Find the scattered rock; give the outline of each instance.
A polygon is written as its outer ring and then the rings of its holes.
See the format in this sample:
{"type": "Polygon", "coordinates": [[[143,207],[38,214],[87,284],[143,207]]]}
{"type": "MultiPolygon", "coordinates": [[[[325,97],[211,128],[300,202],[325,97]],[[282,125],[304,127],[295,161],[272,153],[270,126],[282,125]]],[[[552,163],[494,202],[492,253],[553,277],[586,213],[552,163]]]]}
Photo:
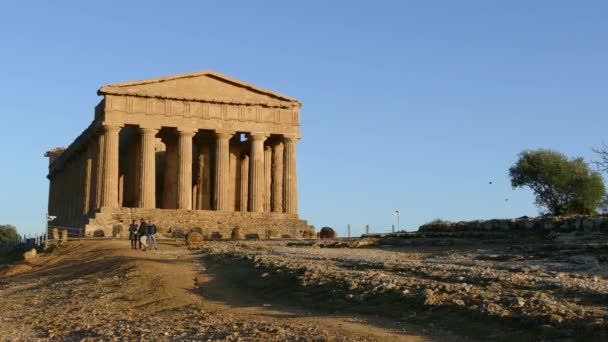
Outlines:
{"type": "Polygon", "coordinates": [[[29,250],[25,252],[24,251],[23,257],[26,261],[30,261],[36,258],[37,254],[37,252],[35,248],[33,248],[29,250]]]}
{"type": "Polygon", "coordinates": [[[551,325],[558,327],[563,323],[563,317],[557,314],[551,314],[549,317],[549,321],[551,325]]]}
{"type": "Polygon", "coordinates": [[[433,290],[429,289],[425,289],[422,293],[420,297],[420,301],[425,305],[432,305],[436,304],[436,300],[435,293],[433,290]]]}
{"type": "Polygon", "coordinates": [[[524,298],[520,297],[515,297],[514,300],[514,305],[517,307],[522,307],[524,306],[526,302],[524,298]]]}
{"type": "Polygon", "coordinates": [[[569,258],[569,262],[580,265],[585,265],[589,267],[598,267],[599,263],[596,257],[592,256],[580,255],[576,255],[569,258]]]}
{"type": "Polygon", "coordinates": [[[189,246],[194,246],[192,247],[199,246],[203,241],[203,236],[201,233],[195,232],[191,232],[187,234],[186,238],[186,242],[188,245],[189,246]]]}

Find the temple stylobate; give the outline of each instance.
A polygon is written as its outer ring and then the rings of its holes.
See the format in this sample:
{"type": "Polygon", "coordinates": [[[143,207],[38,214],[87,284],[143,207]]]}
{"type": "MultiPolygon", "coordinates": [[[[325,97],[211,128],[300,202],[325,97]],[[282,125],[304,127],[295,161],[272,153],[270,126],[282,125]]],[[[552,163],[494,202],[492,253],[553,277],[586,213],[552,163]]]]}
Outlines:
{"type": "Polygon", "coordinates": [[[198,229],[210,238],[251,237],[305,237],[314,235],[314,229],[298,217],[296,148],[300,135],[299,110],[302,104],[295,99],[210,71],[105,85],[97,91],[103,98],[96,107],[94,120],[69,147],[52,149],[46,153],[50,160],[48,177],[50,181],[49,214],[57,217],[53,225],[80,229],[87,236],[123,236],[130,220],[143,218],[155,222],[161,232],[198,229]]]}

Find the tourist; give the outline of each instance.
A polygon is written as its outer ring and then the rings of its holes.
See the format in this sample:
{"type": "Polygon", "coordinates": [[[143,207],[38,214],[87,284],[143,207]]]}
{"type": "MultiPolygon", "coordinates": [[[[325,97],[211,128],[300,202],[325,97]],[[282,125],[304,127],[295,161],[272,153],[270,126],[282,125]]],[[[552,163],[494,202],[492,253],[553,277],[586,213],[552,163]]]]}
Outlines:
{"type": "Polygon", "coordinates": [[[156,250],[158,249],[157,245],[156,236],[156,226],[150,221],[147,226],[147,230],[149,243],[150,249],[154,248],[156,250]]]}
{"type": "Polygon", "coordinates": [[[143,246],[143,251],[147,251],[148,241],[148,236],[147,238],[148,233],[148,229],[147,224],[143,218],[142,217],[138,232],[139,240],[139,249],[142,249],[143,246]]]}
{"type": "Polygon", "coordinates": [[[138,221],[134,220],[133,220],[129,227],[129,237],[131,244],[131,249],[137,249],[138,233],[138,226],[136,222],[138,221]]]}

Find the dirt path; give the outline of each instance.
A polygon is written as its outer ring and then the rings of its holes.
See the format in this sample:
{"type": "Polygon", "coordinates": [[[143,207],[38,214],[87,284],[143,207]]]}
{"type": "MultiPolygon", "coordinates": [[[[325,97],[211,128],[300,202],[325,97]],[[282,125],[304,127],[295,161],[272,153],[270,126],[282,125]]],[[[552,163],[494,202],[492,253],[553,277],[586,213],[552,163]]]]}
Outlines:
{"type": "Polygon", "coordinates": [[[72,242],[37,257],[33,262],[5,269],[0,277],[0,336],[5,340],[120,340],[124,339],[163,340],[211,340],[358,341],[401,341],[456,340],[447,333],[430,331],[398,321],[343,312],[330,312],[301,305],[303,298],[289,288],[267,287],[262,279],[250,275],[251,270],[244,267],[223,265],[201,255],[190,253],[184,247],[162,243],[158,251],[134,251],[129,249],[127,241],[92,241],[88,242],[72,242]]]}

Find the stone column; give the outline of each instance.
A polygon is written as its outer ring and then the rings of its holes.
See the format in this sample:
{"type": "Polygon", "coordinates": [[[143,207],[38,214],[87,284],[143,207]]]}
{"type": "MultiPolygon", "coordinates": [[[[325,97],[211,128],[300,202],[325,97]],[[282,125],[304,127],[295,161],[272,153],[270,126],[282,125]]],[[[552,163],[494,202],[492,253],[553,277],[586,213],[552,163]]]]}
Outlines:
{"type": "Polygon", "coordinates": [[[271,190],[272,168],[271,170],[272,164],[272,147],[268,145],[264,147],[264,212],[271,212],[271,199],[272,195],[271,190]]]}
{"type": "Polygon", "coordinates": [[[73,156],[70,156],[67,166],[67,194],[66,199],[67,207],[66,205],[67,212],[66,216],[70,225],[75,209],[75,199],[76,195],[74,189],[74,184],[75,180],[74,173],[74,165],[73,156]]]}
{"type": "Polygon", "coordinates": [[[239,203],[240,199],[240,194],[237,193],[240,177],[236,178],[240,172],[240,167],[238,163],[240,160],[240,141],[235,141],[234,137],[229,140],[229,201],[230,211],[235,211],[240,209],[239,203]]]}
{"type": "Polygon", "coordinates": [[[251,212],[264,212],[264,190],[265,186],[264,169],[264,142],[267,136],[263,134],[251,134],[250,171],[249,202],[249,208],[251,212]]]}
{"type": "Polygon", "coordinates": [[[72,163],[71,159],[66,160],[65,181],[66,185],[65,187],[66,191],[65,202],[65,212],[66,222],[69,224],[71,218],[73,194],[72,193],[72,183],[73,179],[72,174],[72,163]]]}
{"type": "Polygon", "coordinates": [[[216,141],[215,170],[215,176],[214,181],[215,189],[214,193],[215,197],[214,201],[216,210],[223,211],[231,210],[230,206],[229,195],[230,180],[229,177],[229,140],[234,133],[231,132],[215,131],[216,141]]]}
{"type": "Polygon", "coordinates": [[[49,182],[49,189],[48,204],[47,213],[50,215],[54,215],[56,216],[55,204],[56,204],[55,198],[56,192],[56,177],[54,173],[50,171],[48,176],[49,182]]]}
{"type": "Polygon", "coordinates": [[[80,192],[79,192],[81,176],[79,168],[79,162],[81,158],[79,151],[75,151],[72,162],[72,189],[71,193],[72,201],[72,213],[71,211],[72,218],[72,222],[77,217],[80,211],[79,204],[80,206],[80,192]]]}
{"type": "Polygon", "coordinates": [[[67,185],[66,180],[66,174],[67,170],[66,165],[67,163],[64,161],[59,171],[58,172],[59,176],[58,207],[58,215],[62,223],[63,223],[66,218],[66,189],[67,185]]]}
{"type": "Polygon", "coordinates": [[[116,208],[118,207],[118,200],[119,156],[119,136],[120,126],[107,125],[103,126],[104,146],[103,181],[101,201],[101,206],[116,208]]]}
{"type": "MultiPolygon", "coordinates": [[[[55,213],[52,214],[60,218],[58,220],[63,220],[63,201],[64,187],[63,176],[64,168],[62,164],[56,171],[55,178],[56,176],[56,185],[57,189],[55,199],[55,213]]],[[[56,223],[58,222],[53,222],[56,223]]]]}
{"type": "Polygon", "coordinates": [[[92,160],[91,164],[92,168],[91,177],[90,197],[89,210],[98,208],[98,181],[100,180],[99,173],[99,137],[94,137],[90,142],[92,154],[92,160]]]}
{"type": "Polygon", "coordinates": [[[192,137],[194,136],[195,132],[191,130],[182,130],[178,129],[179,140],[178,143],[178,182],[177,186],[178,192],[178,201],[177,205],[178,209],[185,209],[189,210],[193,208],[191,207],[192,185],[192,137]]]}
{"type": "Polygon", "coordinates": [[[273,146],[272,165],[272,211],[276,213],[283,213],[283,162],[284,150],[283,143],[279,142],[273,146]]]}
{"type": "Polygon", "coordinates": [[[249,183],[249,156],[245,154],[241,156],[241,162],[240,166],[241,168],[240,177],[241,175],[240,184],[240,190],[241,188],[240,197],[241,195],[240,202],[240,212],[248,212],[248,205],[249,201],[248,197],[249,183]]]}
{"type": "Polygon", "coordinates": [[[139,208],[155,208],[156,204],[156,162],[155,137],[159,130],[151,128],[140,128],[141,142],[141,158],[139,180],[140,181],[139,188],[139,208]]]}
{"type": "Polygon", "coordinates": [[[198,166],[197,191],[198,189],[197,198],[197,209],[202,210],[211,210],[212,207],[211,202],[211,145],[209,140],[205,139],[201,139],[199,145],[198,154],[198,166]]]}
{"type": "Polygon", "coordinates": [[[178,140],[172,133],[164,136],[162,140],[164,143],[166,148],[165,152],[163,176],[164,180],[162,185],[163,189],[162,191],[161,208],[166,209],[177,209],[177,205],[178,199],[177,200],[178,174],[178,140]]]}
{"type": "Polygon", "coordinates": [[[86,148],[86,151],[84,161],[85,165],[84,166],[84,180],[83,189],[84,193],[83,195],[82,214],[87,215],[90,210],[90,200],[91,188],[93,155],[94,151],[93,150],[93,146],[89,143],[86,148]]]}
{"type": "Polygon", "coordinates": [[[296,144],[299,138],[292,136],[285,136],[284,141],[284,209],[287,214],[297,214],[297,187],[296,152],[296,144]]]}
{"type": "Polygon", "coordinates": [[[75,222],[81,211],[80,205],[81,203],[80,195],[81,175],[80,169],[81,153],[80,151],[74,151],[75,155],[73,156],[72,177],[72,222],[75,222]]]}
{"type": "Polygon", "coordinates": [[[105,134],[101,133],[98,138],[98,159],[96,181],[96,208],[100,208],[102,205],[102,199],[104,175],[105,168],[104,164],[105,156],[104,157],[105,151],[105,134]]]}

